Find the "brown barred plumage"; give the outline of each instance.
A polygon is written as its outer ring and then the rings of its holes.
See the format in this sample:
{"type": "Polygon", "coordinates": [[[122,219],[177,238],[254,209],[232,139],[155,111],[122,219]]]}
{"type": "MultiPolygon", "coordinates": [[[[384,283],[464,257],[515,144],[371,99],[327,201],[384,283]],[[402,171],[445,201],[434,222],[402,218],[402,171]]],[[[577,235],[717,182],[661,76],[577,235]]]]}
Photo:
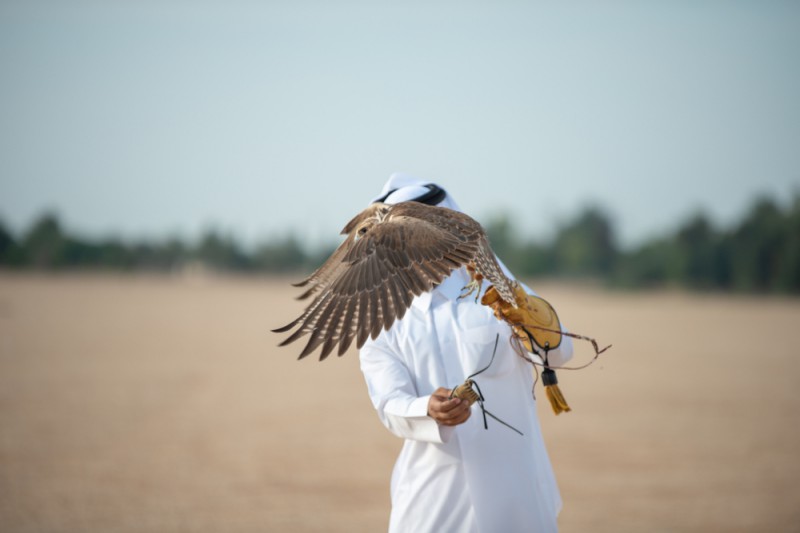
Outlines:
{"type": "Polygon", "coordinates": [[[304,358],[320,346],[320,360],[325,359],[336,347],[340,357],[355,340],[356,348],[361,348],[368,338],[375,339],[382,330],[388,330],[395,321],[402,319],[414,298],[433,289],[456,269],[467,266],[475,281],[467,287],[474,289],[483,277],[492,284],[503,299],[515,306],[514,291],[515,282],[505,276],[496,259],[483,229],[477,221],[462,213],[442,207],[436,207],[414,202],[406,202],[393,205],[375,203],[356,216],[341,231],[347,237],[323,265],[306,279],[294,286],[307,288],[298,299],[314,298],[300,317],[274,332],[285,332],[298,327],[280,346],[286,345],[306,335],[310,337],[299,357],[304,358]]]}

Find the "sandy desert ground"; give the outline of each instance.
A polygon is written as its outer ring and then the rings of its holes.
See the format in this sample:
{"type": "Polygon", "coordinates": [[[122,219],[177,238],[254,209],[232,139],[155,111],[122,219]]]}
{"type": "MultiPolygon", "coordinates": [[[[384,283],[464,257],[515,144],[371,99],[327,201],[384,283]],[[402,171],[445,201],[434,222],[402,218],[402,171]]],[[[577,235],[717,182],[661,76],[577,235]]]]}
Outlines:
{"type": "MultiPolygon", "coordinates": [[[[295,360],[296,349],[276,349],[279,338],[268,330],[289,320],[300,308],[286,279],[188,278],[100,275],[38,276],[0,274],[0,532],[126,532],[385,531],[388,519],[390,470],[401,443],[381,426],[366,395],[355,352],[322,363],[295,360]]],[[[553,303],[569,327],[615,345],[596,365],[579,372],[560,372],[561,385],[574,411],[556,418],[542,401],[538,410],[565,504],[559,523],[563,532],[691,532],[800,531],[800,300],[677,293],[615,293],[532,282],[553,303]]]]}

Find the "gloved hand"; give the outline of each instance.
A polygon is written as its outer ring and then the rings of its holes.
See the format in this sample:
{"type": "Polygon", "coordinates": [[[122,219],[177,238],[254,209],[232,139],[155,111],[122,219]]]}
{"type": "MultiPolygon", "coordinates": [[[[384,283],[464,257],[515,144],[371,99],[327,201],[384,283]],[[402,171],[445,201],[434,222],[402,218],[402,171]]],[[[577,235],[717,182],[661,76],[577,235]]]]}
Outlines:
{"type": "Polygon", "coordinates": [[[560,323],[556,312],[548,302],[541,298],[527,293],[520,284],[516,284],[514,289],[516,302],[516,307],[510,302],[503,301],[494,286],[488,288],[480,302],[492,308],[496,317],[508,323],[511,327],[514,334],[529,352],[536,352],[531,344],[531,336],[538,350],[551,350],[556,348],[560,345],[562,336],[560,323]]]}

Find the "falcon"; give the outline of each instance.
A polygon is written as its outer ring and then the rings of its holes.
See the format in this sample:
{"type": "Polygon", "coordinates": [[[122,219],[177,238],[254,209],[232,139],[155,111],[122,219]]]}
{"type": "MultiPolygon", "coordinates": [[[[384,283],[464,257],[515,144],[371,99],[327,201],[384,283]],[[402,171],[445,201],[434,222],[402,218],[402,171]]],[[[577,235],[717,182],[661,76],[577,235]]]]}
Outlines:
{"type": "Polygon", "coordinates": [[[279,345],[285,346],[307,335],[308,340],[299,357],[304,358],[320,347],[320,360],[324,360],[335,348],[340,357],[354,342],[360,349],[369,337],[373,339],[403,317],[415,297],[432,290],[455,270],[465,266],[472,279],[464,288],[460,297],[479,295],[483,278],[491,282],[501,299],[516,308],[515,291],[517,283],[504,274],[496,259],[484,230],[478,222],[463,213],[443,207],[432,206],[417,202],[405,202],[396,204],[374,203],[350,220],[341,232],[346,238],[321,267],[294,287],[308,287],[297,299],[313,298],[302,314],[287,325],[272,331],[280,333],[298,328],[279,345]]]}

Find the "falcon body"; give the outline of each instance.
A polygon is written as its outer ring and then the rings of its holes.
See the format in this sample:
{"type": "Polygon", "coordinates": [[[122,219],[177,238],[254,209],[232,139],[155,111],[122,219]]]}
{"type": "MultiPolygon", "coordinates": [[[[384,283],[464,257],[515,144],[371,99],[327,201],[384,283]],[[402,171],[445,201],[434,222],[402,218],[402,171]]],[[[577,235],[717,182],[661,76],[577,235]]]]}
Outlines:
{"type": "Polygon", "coordinates": [[[338,345],[338,355],[342,355],[355,340],[357,348],[361,348],[368,338],[375,339],[382,330],[388,330],[396,320],[401,320],[415,297],[436,287],[455,270],[465,265],[473,280],[466,288],[468,294],[479,289],[482,278],[490,281],[503,300],[516,307],[514,292],[516,282],[506,277],[496,259],[483,229],[477,221],[459,211],[413,202],[406,202],[393,205],[379,203],[373,204],[353,218],[341,232],[347,237],[320,268],[295,286],[308,288],[298,299],[314,298],[298,318],[274,332],[285,332],[298,327],[280,346],[286,345],[306,335],[310,337],[299,358],[305,357],[321,346],[320,360],[325,359],[338,345]]]}

